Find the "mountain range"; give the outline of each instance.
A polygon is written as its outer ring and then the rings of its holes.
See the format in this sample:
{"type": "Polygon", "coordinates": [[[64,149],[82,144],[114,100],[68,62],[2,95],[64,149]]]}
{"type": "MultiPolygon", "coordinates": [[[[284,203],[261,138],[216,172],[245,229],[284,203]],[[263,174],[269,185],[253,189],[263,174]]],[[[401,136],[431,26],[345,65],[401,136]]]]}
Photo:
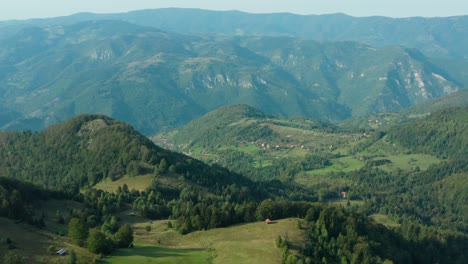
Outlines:
{"type": "MultiPolygon", "coordinates": [[[[221,106],[236,103],[249,104],[269,114],[285,116],[305,116],[331,122],[339,122],[350,117],[399,110],[430,99],[450,94],[465,87],[466,75],[462,67],[450,67],[458,63],[464,65],[465,61],[446,58],[434,59],[421,52],[402,42],[394,43],[388,42],[364,44],[352,42],[350,38],[306,38],[299,34],[280,34],[266,25],[256,30],[232,35],[219,29],[212,29],[208,26],[197,25],[198,32],[170,27],[178,21],[187,26],[181,19],[204,14],[211,19],[224,19],[222,23],[211,23],[213,27],[232,28],[233,15],[273,22],[283,16],[292,19],[284,19],[285,28],[290,28],[294,19],[322,19],[338,24],[349,20],[368,21],[340,15],[302,17],[285,14],[274,14],[270,20],[263,15],[254,15],[235,12],[211,12],[199,10],[163,9],[111,15],[78,14],[74,16],[51,19],[23,21],[8,21],[0,23],[4,33],[0,39],[0,128],[13,130],[22,129],[38,130],[82,113],[101,113],[126,121],[145,134],[151,134],[172,129],[221,106]],[[170,15],[174,18],[162,24],[163,18],[170,15]]],[[[454,36],[464,17],[440,19],[421,19],[428,24],[447,23],[452,25],[454,36]]],[[[389,24],[408,23],[398,19],[389,24]]]]}
{"type": "Polygon", "coordinates": [[[311,39],[322,42],[339,41],[356,41],[374,46],[400,45],[411,48],[416,48],[429,56],[459,58],[468,58],[468,51],[465,44],[468,40],[465,33],[468,29],[468,16],[426,18],[422,17],[394,18],[373,16],[369,17],[354,17],[343,14],[313,15],[300,15],[285,13],[263,14],[253,14],[236,11],[213,11],[196,9],[165,8],[161,9],[132,11],[127,13],[105,14],[81,13],[70,16],[45,19],[36,19],[20,21],[8,21],[0,22],[1,33],[0,38],[13,34],[19,28],[32,25],[44,27],[74,24],[80,22],[92,20],[115,20],[124,21],[134,24],[153,27],[176,33],[192,35],[208,34],[248,36],[284,36],[311,39]]]}
{"type": "Polygon", "coordinates": [[[380,17],[355,18],[344,15],[300,16],[289,14],[248,14],[234,11],[218,12],[189,9],[163,9],[104,15],[82,14],[58,18],[0,22],[0,263],[141,263],[145,262],[200,263],[466,263],[467,223],[468,90],[466,17],[393,19],[380,17]],[[70,253],[67,257],[56,255],[56,251],[70,253]]]}

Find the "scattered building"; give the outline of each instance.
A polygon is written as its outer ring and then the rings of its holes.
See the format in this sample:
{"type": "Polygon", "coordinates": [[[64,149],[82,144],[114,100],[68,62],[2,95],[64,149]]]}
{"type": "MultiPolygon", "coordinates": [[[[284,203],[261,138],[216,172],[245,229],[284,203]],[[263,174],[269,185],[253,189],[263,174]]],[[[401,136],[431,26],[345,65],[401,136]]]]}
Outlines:
{"type": "Polygon", "coordinates": [[[273,222],[269,219],[266,219],[265,222],[267,224],[269,224],[273,222]]]}
{"type": "Polygon", "coordinates": [[[340,193],[342,198],[346,198],[347,194],[348,193],[343,191],[340,193]]]}
{"type": "Polygon", "coordinates": [[[65,249],[63,248],[59,250],[56,252],[57,255],[62,256],[67,255],[68,251],[65,249]]]}

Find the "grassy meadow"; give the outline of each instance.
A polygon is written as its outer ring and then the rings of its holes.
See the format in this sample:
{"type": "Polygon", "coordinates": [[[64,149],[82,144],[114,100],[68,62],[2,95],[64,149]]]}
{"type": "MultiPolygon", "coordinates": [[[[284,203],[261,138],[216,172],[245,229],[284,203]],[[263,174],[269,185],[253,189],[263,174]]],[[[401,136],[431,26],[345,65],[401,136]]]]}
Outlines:
{"type": "Polygon", "coordinates": [[[104,259],[104,263],[113,264],[142,263],[174,264],[180,263],[181,264],[185,263],[200,264],[211,263],[212,256],[209,251],[201,249],[181,249],[160,247],[149,244],[134,243],[134,248],[119,249],[109,257],[104,259]]]}
{"type": "Polygon", "coordinates": [[[119,185],[121,187],[125,184],[127,184],[129,190],[135,189],[136,190],[142,191],[147,188],[151,182],[154,176],[152,174],[148,174],[146,175],[141,175],[133,177],[126,176],[115,181],[113,181],[109,179],[104,180],[95,185],[94,188],[109,192],[114,192],[118,189],[119,185]]]}
{"type": "Polygon", "coordinates": [[[23,258],[24,263],[67,263],[68,258],[65,256],[59,256],[55,254],[55,251],[64,248],[75,251],[78,258],[90,263],[94,256],[94,255],[85,249],[72,244],[70,240],[66,237],[57,235],[46,230],[41,230],[24,223],[16,223],[10,219],[0,217],[0,241],[2,241],[0,248],[0,260],[8,251],[12,251],[23,258]],[[4,242],[7,238],[11,240],[11,245],[15,248],[8,250],[4,242]],[[49,252],[49,246],[53,247],[52,252],[49,252]]]}
{"type": "Polygon", "coordinates": [[[275,240],[278,235],[288,238],[292,245],[293,250],[299,248],[303,240],[302,231],[296,227],[297,220],[290,218],[276,221],[268,225],[263,222],[244,224],[223,228],[195,232],[185,235],[181,235],[173,229],[167,227],[167,221],[147,221],[134,224],[135,236],[135,248],[119,249],[111,256],[105,259],[106,263],[116,264],[121,263],[219,263],[227,264],[233,263],[280,263],[281,255],[280,249],[276,247],[275,240]],[[151,226],[151,230],[147,231],[145,226],[151,226]]]}

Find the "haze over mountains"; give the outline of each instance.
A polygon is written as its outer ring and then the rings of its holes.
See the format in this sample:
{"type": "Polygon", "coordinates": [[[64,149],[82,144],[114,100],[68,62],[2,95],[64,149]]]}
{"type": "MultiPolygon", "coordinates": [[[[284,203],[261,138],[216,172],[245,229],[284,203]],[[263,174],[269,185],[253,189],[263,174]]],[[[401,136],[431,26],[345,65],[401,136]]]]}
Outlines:
{"type": "Polygon", "coordinates": [[[221,106],[236,103],[246,103],[270,114],[286,116],[306,116],[330,122],[338,122],[353,116],[362,116],[380,112],[397,111],[429,99],[450,94],[465,87],[468,75],[462,66],[468,64],[463,58],[467,55],[465,30],[468,25],[467,17],[393,19],[380,17],[356,18],[343,15],[305,16],[286,14],[257,15],[238,12],[221,12],[187,9],[160,9],[108,15],[84,14],[48,19],[1,22],[0,50],[0,127],[7,129],[39,129],[82,113],[101,113],[126,121],[146,134],[172,129],[221,106]]]}
{"type": "Polygon", "coordinates": [[[468,28],[468,20],[466,16],[427,18],[418,17],[408,18],[370,17],[357,18],[341,14],[319,15],[298,15],[285,13],[265,14],[252,14],[236,11],[213,11],[194,9],[165,8],[161,9],[135,11],[126,13],[106,14],[81,13],[71,16],[48,19],[38,19],[22,21],[7,21],[0,23],[2,30],[1,36],[6,36],[15,32],[16,26],[24,26],[33,25],[42,27],[73,24],[79,22],[93,20],[120,20],[143,26],[149,26],[183,34],[211,34],[234,35],[279,36],[295,37],[325,41],[356,41],[375,46],[401,45],[419,49],[428,55],[445,56],[456,58],[467,58],[468,53],[464,44],[467,40],[466,32],[468,28]]]}

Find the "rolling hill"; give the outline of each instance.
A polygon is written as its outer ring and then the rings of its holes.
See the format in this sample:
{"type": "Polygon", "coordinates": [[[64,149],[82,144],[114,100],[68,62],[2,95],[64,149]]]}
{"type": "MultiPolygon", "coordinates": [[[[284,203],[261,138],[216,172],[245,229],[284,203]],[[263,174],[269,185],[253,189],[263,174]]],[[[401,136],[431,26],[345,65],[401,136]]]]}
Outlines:
{"type": "MultiPolygon", "coordinates": [[[[429,224],[449,226],[450,219],[458,219],[451,226],[464,231],[467,225],[463,223],[462,200],[466,198],[463,191],[466,181],[466,148],[468,137],[466,131],[467,110],[466,106],[435,111],[403,124],[391,125],[379,129],[352,132],[305,118],[299,119],[287,119],[266,115],[253,108],[243,105],[234,105],[216,110],[176,130],[154,136],[153,141],[170,148],[214,164],[219,164],[258,181],[280,180],[284,182],[295,182],[309,187],[317,192],[319,201],[334,201],[341,190],[347,190],[348,194],[353,200],[362,201],[378,197],[373,206],[381,205],[385,208],[399,204],[398,199],[408,199],[406,192],[408,188],[421,190],[445,186],[444,182],[453,188],[453,179],[458,179],[460,185],[452,191],[461,195],[448,195],[444,209],[451,212],[449,218],[440,211],[430,213],[424,209],[413,208],[418,203],[422,208],[444,202],[429,194],[419,195],[426,196],[424,206],[417,202],[407,204],[410,208],[399,214],[414,215],[423,222],[429,224]],[[438,216],[430,219],[432,213],[438,216]]],[[[371,211],[378,212],[378,207],[372,207],[371,211]]],[[[440,107],[434,103],[434,109],[440,107]]],[[[382,212],[389,213],[382,208],[382,212]]]]}
{"type": "MultiPolygon", "coordinates": [[[[305,118],[284,119],[272,116],[244,104],[220,108],[187,125],[197,139],[186,145],[195,150],[200,143],[206,145],[201,156],[213,153],[222,158],[229,158],[227,150],[253,156],[258,161],[246,163],[235,157],[227,165],[241,164],[235,171],[242,166],[246,176],[253,178],[249,173],[256,172],[257,176],[267,175],[257,183],[217,165],[209,166],[197,160],[159,148],[128,125],[102,115],[81,115],[37,133],[25,132],[0,132],[0,200],[0,216],[15,219],[17,223],[2,218],[0,252],[19,253],[17,247],[21,247],[28,261],[43,263],[57,258],[47,253],[49,246],[66,247],[77,252],[79,258],[88,261],[97,256],[78,245],[65,222],[81,221],[90,232],[100,232],[109,241],[118,241],[116,230],[129,223],[137,239],[135,248],[117,249],[117,242],[112,242],[115,252],[103,251],[112,255],[108,263],[125,259],[158,259],[170,261],[193,259],[220,261],[224,258],[244,259],[249,256],[227,254],[224,246],[244,248],[251,239],[251,254],[278,254],[280,250],[269,246],[266,253],[248,236],[234,237],[232,232],[243,232],[262,237],[257,243],[274,243],[272,235],[283,252],[280,258],[295,259],[371,259],[375,263],[391,260],[404,262],[436,260],[442,263],[464,262],[463,247],[466,243],[466,193],[466,107],[447,109],[433,113],[420,120],[372,132],[351,134],[332,125],[305,118]],[[281,225],[258,223],[223,229],[218,228],[267,218],[280,219],[298,215],[295,233],[307,228],[302,248],[281,239],[294,240],[276,230],[289,220],[279,220],[281,225]],[[216,135],[221,138],[224,134],[233,136],[210,145],[204,134],[216,135]],[[28,234],[36,238],[38,243],[35,248],[21,237],[28,234]],[[327,247],[343,250],[360,246],[364,247],[359,251],[337,253],[327,247]],[[203,228],[212,230],[184,235],[203,228]],[[375,223],[373,219],[386,223],[387,227],[375,223]],[[267,137],[257,131],[271,131],[267,137]],[[171,220],[153,223],[153,219],[165,219],[171,220]],[[105,189],[106,181],[115,184],[105,189]],[[322,239],[324,244],[316,245],[317,239],[322,239]],[[186,249],[187,244],[197,248],[186,249]],[[68,232],[68,238],[60,237],[68,232]]],[[[181,141],[187,136],[181,127],[181,141]]]]}
{"type": "Polygon", "coordinates": [[[221,12],[187,9],[159,9],[107,15],[81,14],[60,18],[0,22],[0,214],[0,263],[73,263],[73,256],[81,262],[236,263],[242,262],[295,263],[466,263],[468,200],[467,160],[468,156],[467,55],[466,42],[467,17],[390,19],[381,17],[355,18],[344,15],[300,16],[289,14],[249,14],[233,11],[221,12]],[[70,250],[67,259],[54,253],[59,247],[70,250]]]}
{"type": "Polygon", "coordinates": [[[243,182],[243,177],[238,175],[232,175],[223,169],[210,167],[199,161],[186,156],[163,149],[155,145],[148,139],[140,134],[129,125],[102,115],[82,115],[50,127],[38,133],[24,132],[0,132],[0,174],[4,177],[9,177],[43,186],[49,189],[65,191],[75,194],[80,188],[96,184],[105,179],[116,180],[126,176],[134,177],[140,175],[171,171],[170,175],[182,174],[189,181],[202,186],[222,185],[229,183],[239,183],[243,182]],[[191,174],[185,174],[189,169],[191,174]]]}

